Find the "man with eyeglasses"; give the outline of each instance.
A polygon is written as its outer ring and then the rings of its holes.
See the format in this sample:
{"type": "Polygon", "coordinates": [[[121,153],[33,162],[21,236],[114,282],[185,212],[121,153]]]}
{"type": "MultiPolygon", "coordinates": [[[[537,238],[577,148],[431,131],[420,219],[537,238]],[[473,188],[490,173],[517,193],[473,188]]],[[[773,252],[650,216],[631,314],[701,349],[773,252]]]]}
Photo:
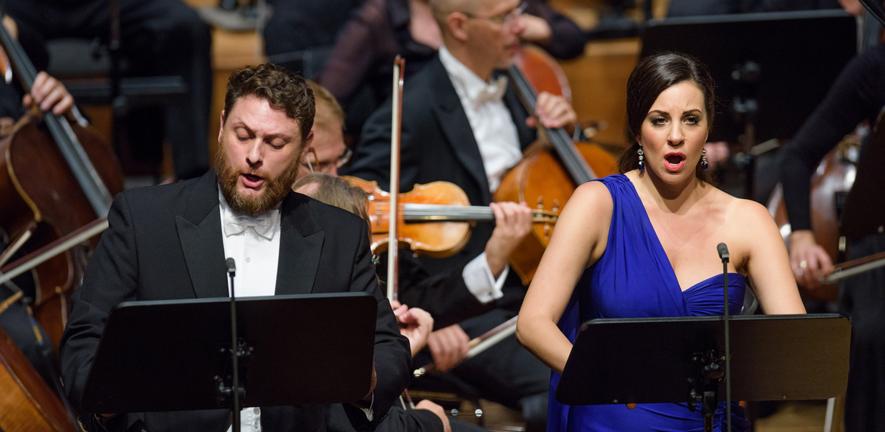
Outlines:
{"type": "Polygon", "coordinates": [[[337,176],[338,170],[348,163],[352,155],[352,151],[346,142],[343,135],[345,114],[335,98],[327,89],[312,81],[308,81],[308,85],[314,93],[316,104],[316,110],[313,127],[314,135],[313,141],[305,150],[301,160],[298,172],[298,179],[310,173],[322,173],[337,176]]]}
{"type": "MultiPolygon", "coordinates": [[[[538,95],[536,112],[531,115],[521,107],[501,71],[511,64],[519,46],[522,27],[517,19],[523,8],[518,0],[431,0],[430,4],[441,31],[444,44],[437,57],[406,83],[403,105],[401,169],[401,188],[406,191],[416,184],[440,180],[451,181],[464,189],[473,205],[489,205],[504,173],[521,160],[523,151],[537,136],[531,129],[539,120],[546,127],[572,126],[576,118],[574,110],[563,98],[545,93],[538,95]]],[[[549,370],[510,337],[484,353],[463,362],[466,340],[479,335],[516,314],[526,289],[506,265],[510,255],[523,237],[513,236],[502,242],[491,241],[493,224],[476,224],[466,247],[453,257],[442,259],[422,259],[421,264],[433,274],[444,274],[454,268],[462,267],[465,284],[472,291],[485,291],[487,302],[492,309],[478,316],[439,330],[436,342],[431,336],[430,345],[440,345],[443,354],[434,356],[434,361],[455,359],[452,381],[477,389],[481,396],[521,410],[530,430],[544,430],[546,418],[546,395],[549,370]]],[[[391,108],[389,102],[371,116],[362,130],[362,137],[347,173],[374,180],[386,186],[388,174],[391,108]]],[[[529,217],[520,220],[522,232],[528,232],[531,222],[529,217]]]]}

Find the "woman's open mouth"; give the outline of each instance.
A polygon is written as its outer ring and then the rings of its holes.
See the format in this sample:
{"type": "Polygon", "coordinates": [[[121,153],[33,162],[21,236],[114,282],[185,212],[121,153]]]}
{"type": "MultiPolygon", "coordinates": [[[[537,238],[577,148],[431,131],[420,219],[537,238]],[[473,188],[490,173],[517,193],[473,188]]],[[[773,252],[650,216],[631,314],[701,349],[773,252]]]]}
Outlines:
{"type": "Polygon", "coordinates": [[[681,170],[685,165],[686,157],[683,153],[677,152],[672,152],[665,155],[665,169],[670,172],[677,172],[681,170]]]}

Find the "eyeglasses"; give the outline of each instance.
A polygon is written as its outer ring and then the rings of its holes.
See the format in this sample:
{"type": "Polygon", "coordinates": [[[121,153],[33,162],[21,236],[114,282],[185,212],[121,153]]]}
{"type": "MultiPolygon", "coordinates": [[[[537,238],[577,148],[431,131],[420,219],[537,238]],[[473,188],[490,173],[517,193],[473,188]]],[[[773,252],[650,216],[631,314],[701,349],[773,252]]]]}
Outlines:
{"type": "Polygon", "coordinates": [[[316,153],[315,149],[311,147],[306,150],[301,165],[306,168],[311,172],[316,172],[325,173],[331,171],[332,168],[340,169],[348,163],[352,157],[352,152],[350,148],[346,148],[344,152],[335,159],[330,161],[320,161],[316,153]]]}
{"type": "Polygon", "coordinates": [[[526,10],[528,6],[528,2],[522,2],[518,5],[509,11],[497,15],[489,16],[480,16],[465,12],[462,11],[462,13],[472,19],[483,19],[500,25],[509,26],[516,22],[517,18],[521,16],[526,10]]]}

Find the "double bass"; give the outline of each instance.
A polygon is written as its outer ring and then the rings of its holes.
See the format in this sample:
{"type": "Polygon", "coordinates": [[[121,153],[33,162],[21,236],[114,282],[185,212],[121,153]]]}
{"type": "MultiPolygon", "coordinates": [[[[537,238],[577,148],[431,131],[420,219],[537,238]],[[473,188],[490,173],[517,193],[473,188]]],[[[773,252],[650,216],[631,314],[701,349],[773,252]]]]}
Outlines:
{"type": "MultiPolygon", "coordinates": [[[[11,135],[0,142],[0,203],[4,210],[0,215],[0,226],[8,245],[0,254],[0,269],[9,270],[6,266],[16,258],[38,250],[96,220],[106,218],[113,194],[122,190],[123,176],[111,147],[94,133],[78,124],[71,124],[65,116],[57,116],[50,112],[40,116],[28,113],[17,122],[11,135]]],[[[32,270],[33,293],[28,293],[37,319],[43,326],[57,348],[67,319],[69,293],[79,282],[90,248],[89,244],[79,244],[47,260],[32,270]]],[[[0,25],[0,40],[16,77],[25,91],[29,93],[38,73],[20,45],[4,27],[0,25]]],[[[15,291],[19,291],[24,282],[19,279],[5,283],[15,291]]]]}

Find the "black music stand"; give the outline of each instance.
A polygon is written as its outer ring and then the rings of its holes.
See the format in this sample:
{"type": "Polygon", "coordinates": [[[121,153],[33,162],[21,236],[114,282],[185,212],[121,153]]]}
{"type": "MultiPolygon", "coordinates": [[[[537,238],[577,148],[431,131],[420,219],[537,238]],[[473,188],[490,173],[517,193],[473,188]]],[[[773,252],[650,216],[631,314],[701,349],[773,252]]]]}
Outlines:
{"type": "MultiPolygon", "coordinates": [[[[701,317],[618,319],[595,319],[583,324],[565,368],[556,395],[560,402],[571,405],[676,402],[687,402],[698,409],[715,408],[717,399],[724,399],[724,367],[722,317],[701,317]]],[[[847,383],[851,328],[848,318],[835,314],[808,315],[736,316],[731,318],[732,380],[732,400],[800,400],[823,399],[844,393],[847,383]]]]}
{"type": "MultiPolygon", "coordinates": [[[[119,305],[110,316],[85,388],[81,411],[88,413],[109,413],[230,408],[230,337],[229,298],[212,299],[126,302],[119,305]]],[[[370,390],[377,300],[366,293],[335,293],[316,295],[288,295],[237,298],[237,319],[240,348],[247,354],[239,360],[241,407],[360,401],[370,390]],[[336,316],[332,323],[328,316],[336,316]]]]}
{"type": "Polygon", "coordinates": [[[709,140],[741,144],[736,163],[746,172],[745,197],[754,194],[753,175],[753,157],[759,150],[751,151],[752,147],[767,140],[791,138],[822,100],[842,69],[857,52],[857,26],[855,18],[840,10],[817,10],[813,11],[764,13],[686,17],[650,21],[642,34],[642,57],[665,51],[674,51],[692,55],[708,67],[716,85],[716,116],[709,140]]]}

